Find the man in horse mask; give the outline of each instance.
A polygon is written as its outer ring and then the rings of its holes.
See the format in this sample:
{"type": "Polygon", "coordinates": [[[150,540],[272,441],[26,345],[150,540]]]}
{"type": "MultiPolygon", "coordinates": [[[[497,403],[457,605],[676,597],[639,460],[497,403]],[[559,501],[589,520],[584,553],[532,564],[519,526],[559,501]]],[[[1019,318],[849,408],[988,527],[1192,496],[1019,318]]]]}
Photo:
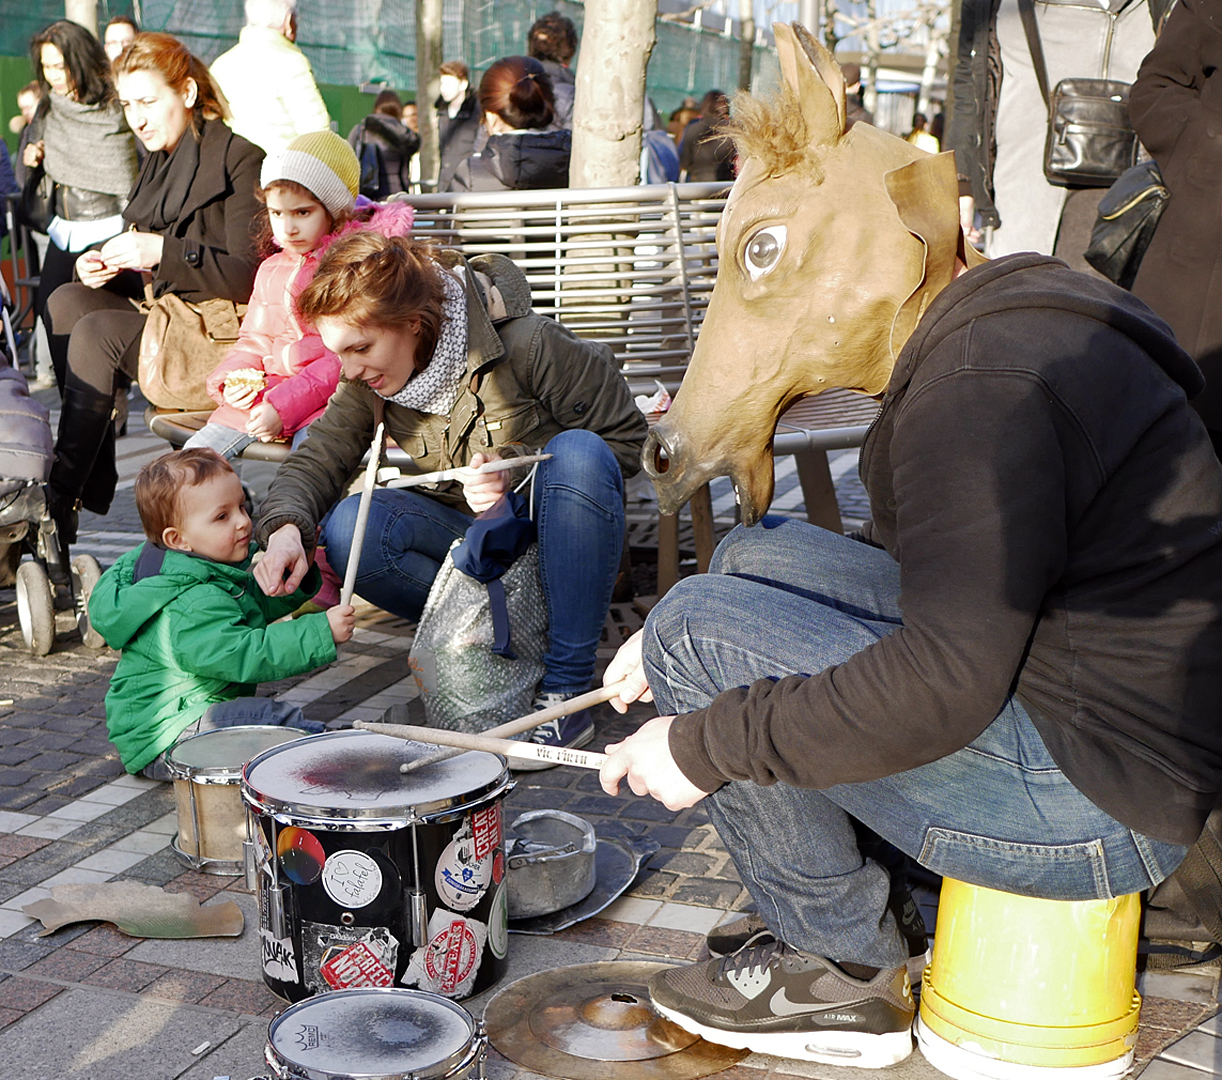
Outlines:
{"type": "Polygon", "coordinates": [[[663,512],[673,512],[709,477],[730,474],[748,526],[760,520],[773,495],[771,443],[777,419],[797,398],[836,386],[884,396],[860,463],[874,518],[856,539],[776,519],[736,530],[720,545],[709,574],[686,579],[666,596],[608,669],[607,680],[630,679],[616,706],[652,696],[660,716],[609,751],[601,782],[612,793],[621,781],[675,809],[703,802],[759,910],[723,959],[666,970],[650,984],[655,1005],[672,1020],[717,1042],[841,1065],[887,1066],[911,1052],[909,949],[889,903],[888,872],[857,843],[859,821],[937,873],[1026,896],[1078,901],[1144,891],[1172,873],[1198,835],[1222,784],[1222,469],[1187,399],[1201,390],[1202,376],[1163,322],[1129,294],[1031,252],[985,262],[962,241],[952,155],[929,156],[866,124],[846,128],[843,78],[831,57],[799,27],[776,26],[783,92],[772,104],[740,97],[732,126],[743,165],[719,226],[719,278],[685,384],[643,451],[663,512]]]}

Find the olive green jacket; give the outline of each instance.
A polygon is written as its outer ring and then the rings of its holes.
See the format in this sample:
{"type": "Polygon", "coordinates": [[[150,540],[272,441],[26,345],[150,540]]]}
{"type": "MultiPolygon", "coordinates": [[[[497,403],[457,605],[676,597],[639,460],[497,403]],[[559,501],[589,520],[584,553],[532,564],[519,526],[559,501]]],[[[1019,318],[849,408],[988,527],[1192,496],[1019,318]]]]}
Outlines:
{"type": "MultiPolygon", "coordinates": [[[[468,366],[462,389],[449,417],[417,411],[382,399],[363,383],[341,380],[323,415],[310,426],[310,437],[280,468],[262,510],[256,538],[264,547],[270,534],[287,523],[297,525],[308,548],[313,542],[318,521],[341,496],[373,439],[376,405],[383,404],[387,436],[411,456],[419,473],[469,464],[472,455],[513,445],[538,450],[562,430],[587,429],[604,438],[627,478],[637,473],[647,426],[607,346],[578,338],[555,321],[531,312],[529,286],[519,268],[501,255],[483,255],[467,263],[468,366]]],[[[460,483],[452,482],[415,488],[461,510],[467,510],[460,483]]],[[[443,265],[454,266],[464,261],[456,252],[442,252],[436,257],[443,265]]]]}

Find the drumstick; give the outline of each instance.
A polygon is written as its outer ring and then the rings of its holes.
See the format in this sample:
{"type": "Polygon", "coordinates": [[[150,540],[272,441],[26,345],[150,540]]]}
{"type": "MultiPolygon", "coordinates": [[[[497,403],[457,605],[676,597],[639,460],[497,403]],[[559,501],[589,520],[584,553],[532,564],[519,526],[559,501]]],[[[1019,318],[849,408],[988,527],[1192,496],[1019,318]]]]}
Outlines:
{"type": "MultiPolygon", "coordinates": [[[[485,737],[506,738],[532,729],[550,721],[570,715],[583,709],[608,701],[617,696],[626,684],[626,679],[621,681],[577,696],[559,704],[528,714],[482,732],[485,737]]],[[[463,751],[454,749],[447,749],[423,756],[400,766],[401,773],[409,773],[421,768],[456,756],[463,751]]]]}
{"type": "Polygon", "coordinates": [[[467,466],[396,478],[387,482],[385,486],[389,488],[402,488],[463,478],[478,474],[495,473],[548,460],[554,455],[548,454],[536,454],[486,462],[482,465],[475,467],[467,466]]]}
{"type": "Polygon", "coordinates": [[[378,423],[370,450],[370,458],[366,471],[345,574],[340,599],[340,605],[350,605],[354,591],[357,573],[368,519],[370,506],[380,460],[384,427],[384,423],[378,423]]]}
{"type": "Polygon", "coordinates": [[[495,738],[484,735],[429,728],[361,721],[354,721],[353,728],[403,739],[459,748],[466,751],[482,751],[522,760],[535,760],[599,770],[606,759],[606,754],[495,738]]]}

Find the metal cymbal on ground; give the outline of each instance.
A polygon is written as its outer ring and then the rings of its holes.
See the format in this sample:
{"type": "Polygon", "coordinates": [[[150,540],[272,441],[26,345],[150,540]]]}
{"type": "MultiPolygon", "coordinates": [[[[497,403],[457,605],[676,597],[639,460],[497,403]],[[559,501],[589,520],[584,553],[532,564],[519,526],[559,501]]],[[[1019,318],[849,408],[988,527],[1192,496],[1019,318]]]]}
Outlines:
{"type": "Polygon", "coordinates": [[[566,1080],[692,1080],[724,1070],[747,1056],[746,1051],[718,1046],[690,1034],[657,1013],[650,1003],[647,988],[649,977],[670,965],[656,962],[616,961],[571,966],[530,975],[503,988],[489,1001],[484,1018],[491,1045],[503,1055],[524,1068],[566,1080]]]}

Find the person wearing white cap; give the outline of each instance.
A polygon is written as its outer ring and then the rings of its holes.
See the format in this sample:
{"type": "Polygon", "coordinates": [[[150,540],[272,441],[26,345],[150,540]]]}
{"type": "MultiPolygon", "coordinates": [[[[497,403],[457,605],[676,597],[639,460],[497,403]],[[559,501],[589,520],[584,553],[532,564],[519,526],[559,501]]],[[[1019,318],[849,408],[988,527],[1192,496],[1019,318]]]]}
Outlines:
{"type": "Polygon", "coordinates": [[[312,279],[321,253],[340,230],[369,227],[393,236],[409,233],[414,211],[403,202],[388,206],[368,204],[356,210],[360,169],[355,153],[343,138],[327,129],[298,136],[279,154],[267,157],[262,167],[260,198],[263,203],[263,250],[275,252],[260,265],[238,341],[207,380],[207,391],[219,404],[208,423],[185,446],[213,448],[227,458],[238,457],[253,441],[292,440],[295,446],[304,437],[305,429],[323,411],[340,375],[339,359],[323,345],[315,329],[301,326],[290,305],[312,279]]]}

